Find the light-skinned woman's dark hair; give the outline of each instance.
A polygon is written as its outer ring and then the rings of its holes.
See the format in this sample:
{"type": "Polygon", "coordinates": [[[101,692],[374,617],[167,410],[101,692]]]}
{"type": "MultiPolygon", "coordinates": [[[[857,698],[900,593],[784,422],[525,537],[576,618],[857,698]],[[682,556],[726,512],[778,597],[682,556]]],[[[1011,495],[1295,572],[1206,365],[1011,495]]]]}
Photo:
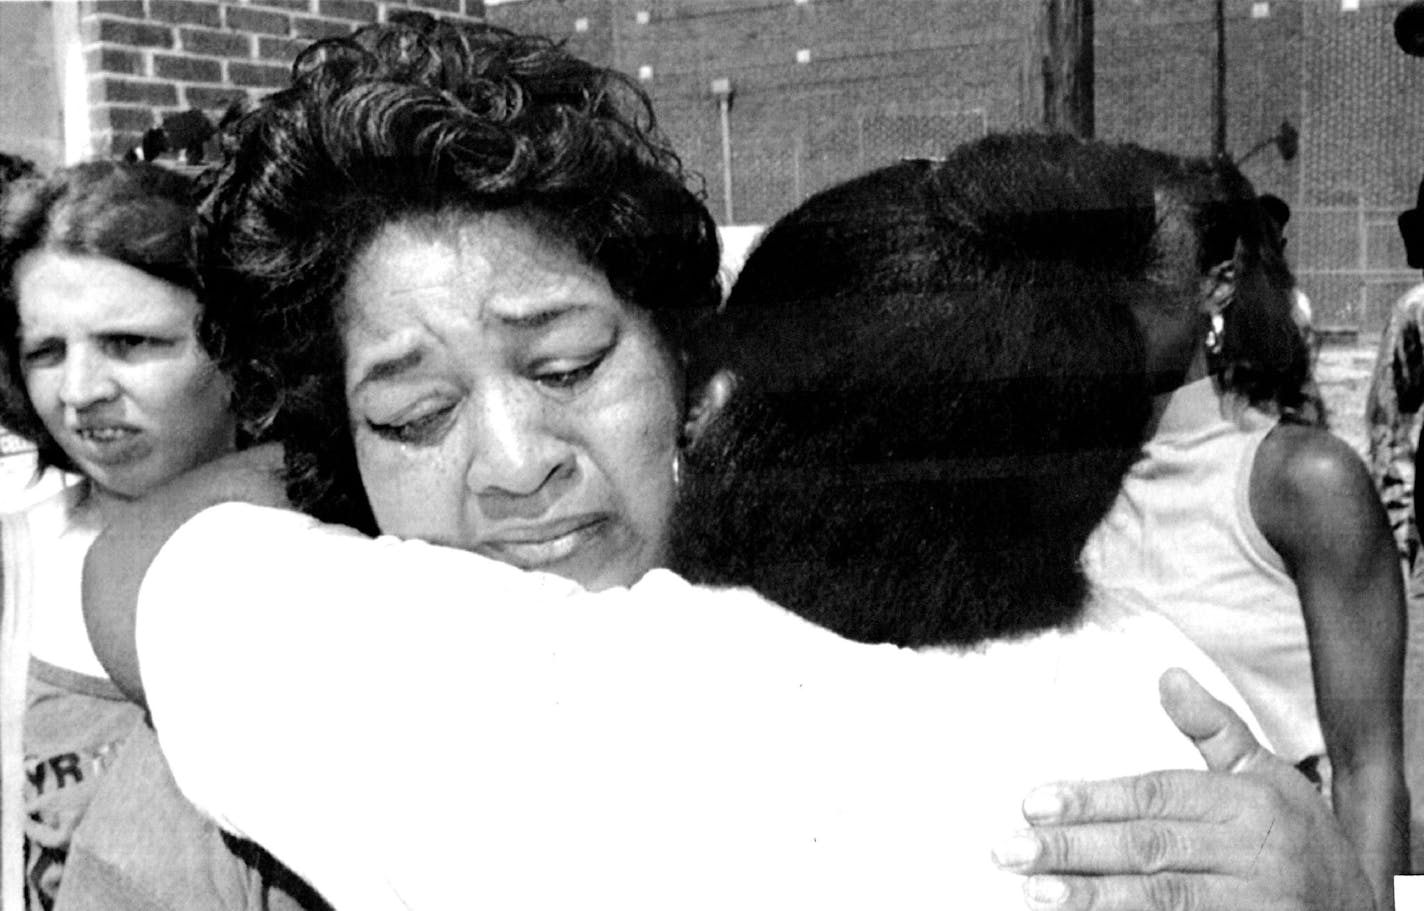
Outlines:
{"type": "Polygon", "coordinates": [[[700,376],[728,368],[736,377],[729,403],[684,454],[682,492],[674,524],[673,567],[696,581],[749,586],[807,618],[852,639],[912,646],[979,643],[1073,623],[1089,594],[1078,554],[1112,503],[1147,434],[1150,387],[1138,313],[1146,305],[1193,309],[1204,269],[1233,254],[1252,211],[1212,167],[1133,147],[1042,136],[1002,136],[960,147],[941,162],[901,162],[816,195],[774,225],[750,255],[717,322],[694,349],[690,371],[700,376]],[[1185,232],[1165,226],[1159,212],[1163,191],[1187,202],[1185,232]]]}
{"type": "Polygon", "coordinates": [[[238,418],[265,438],[281,440],[286,447],[288,492],[295,506],[323,519],[375,531],[356,467],[343,388],[343,353],[338,331],[342,295],[354,259],[386,224],[412,218],[509,211],[603,272],[620,299],[649,313],[668,344],[679,351],[685,326],[720,303],[719,250],[713,219],[689,186],[679,160],[657,130],[648,99],[627,76],[583,61],[549,40],[484,25],[457,24],[416,15],[313,45],[295,61],[293,86],[227,116],[222,126],[223,159],[213,176],[201,233],[212,310],[205,329],[233,381],[238,418]]]}
{"type": "Polygon", "coordinates": [[[36,444],[38,467],[74,471],[76,467],[44,427],[27,394],[19,351],[19,319],[15,269],[27,254],[44,249],[109,258],[196,293],[200,287],[195,265],[193,236],[197,215],[193,182],[185,176],[153,164],[101,160],[59,169],[46,178],[19,179],[7,188],[0,211],[0,425],[36,444]]]}

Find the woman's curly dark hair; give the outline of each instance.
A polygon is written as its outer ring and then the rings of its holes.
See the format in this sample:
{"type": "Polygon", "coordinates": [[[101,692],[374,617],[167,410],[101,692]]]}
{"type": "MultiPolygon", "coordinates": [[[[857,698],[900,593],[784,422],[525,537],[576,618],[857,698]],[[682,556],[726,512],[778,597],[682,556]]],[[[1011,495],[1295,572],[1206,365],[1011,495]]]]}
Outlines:
{"type": "Polygon", "coordinates": [[[38,471],[52,467],[75,472],[75,465],[46,429],[29,399],[20,358],[18,298],[15,284],[17,267],[27,254],[42,248],[112,259],[196,293],[200,288],[193,242],[198,205],[192,180],[155,164],[100,160],[62,168],[46,178],[21,178],[7,187],[0,212],[0,425],[36,444],[38,471]]]}
{"type": "Polygon", "coordinates": [[[619,298],[648,312],[669,344],[680,351],[686,326],[721,303],[715,223],[656,125],[648,97],[624,75],[579,59],[554,42],[484,24],[456,24],[418,15],[313,44],[294,62],[292,87],[229,113],[222,123],[223,160],[209,176],[200,234],[209,307],[202,331],[233,380],[238,419],[261,438],[281,440],[286,450],[288,492],[295,506],[323,519],[375,531],[356,465],[344,392],[339,308],[351,264],[382,227],[396,221],[435,215],[513,211],[602,271],[619,298]]]}

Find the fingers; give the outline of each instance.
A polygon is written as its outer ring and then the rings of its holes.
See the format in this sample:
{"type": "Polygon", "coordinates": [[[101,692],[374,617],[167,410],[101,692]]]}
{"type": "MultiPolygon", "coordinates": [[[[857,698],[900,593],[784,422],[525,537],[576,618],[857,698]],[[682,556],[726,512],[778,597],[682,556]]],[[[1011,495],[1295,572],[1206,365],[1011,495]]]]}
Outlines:
{"type": "Polygon", "coordinates": [[[1169,819],[1206,822],[1222,822],[1234,818],[1238,807],[1248,798],[1249,785],[1226,774],[1179,770],[1153,772],[1133,777],[1085,782],[1060,782],[1036,788],[1024,800],[1022,809],[1026,820],[1034,825],[1120,822],[1148,819],[1169,819]]]}
{"type": "Polygon", "coordinates": [[[1251,860],[1253,846],[1237,839],[1233,830],[1217,824],[1173,821],[1143,821],[1127,823],[1040,827],[1016,833],[997,845],[991,855],[998,866],[1020,874],[1067,872],[1078,874],[1151,874],[1165,872],[1212,872],[1233,871],[1251,860]]]}
{"type": "Polygon", "coordinates": [[[1182,733],[1192,740],[1212,771],[1238,772],[1247,771],[1273,758],[1256,740],[1240,717],[1227,706],[1213,697],[1188,672],[1174,667],[1163,674],[1158,684],[1163,708],[1182,733]]]}
{"type": "Polygon", "coordinates": [[[1025,906],[1033,911],[1180,911],[1187,909],[1252,908],[1259,911],[1275,906],[1253,906],[1251,898],[1242,894],[1242,882],[1231,877],[1194,875],[1160,874],[1151,876],[1071,877],[1030,877],[1024,884],[1025,906]]]}

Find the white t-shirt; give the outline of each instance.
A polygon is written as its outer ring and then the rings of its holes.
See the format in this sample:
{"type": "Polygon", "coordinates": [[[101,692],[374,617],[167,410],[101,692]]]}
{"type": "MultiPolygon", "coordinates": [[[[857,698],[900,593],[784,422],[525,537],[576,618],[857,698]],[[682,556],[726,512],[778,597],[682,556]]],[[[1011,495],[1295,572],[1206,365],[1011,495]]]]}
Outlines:
{"type": "Polygon", "coordinates": [[[1164,668],[1180,665],[1243,711],[1216,668],[1169,623],[1113,596],[1099,597],[1081,627],[965,652],[856,644],[810,624],[748,591],[700,589],[658,570],[631,588],[592,594],[561,578],[521,571],[466,552],[388,538],[374,542],[293,513],[227,503],[193,518],[167,543],[144,580],[136,637],[145,687],[164,750],[184,793],[225,827],[262,844],[342,909],[549,908],[1022,908],[1021,882],[989,861],[992,843],[1023,825],[1018,805],[1028,788],[1058,778],[1103,777],[1202,763],[1157,705],[1157,680],[1164,668]]]}

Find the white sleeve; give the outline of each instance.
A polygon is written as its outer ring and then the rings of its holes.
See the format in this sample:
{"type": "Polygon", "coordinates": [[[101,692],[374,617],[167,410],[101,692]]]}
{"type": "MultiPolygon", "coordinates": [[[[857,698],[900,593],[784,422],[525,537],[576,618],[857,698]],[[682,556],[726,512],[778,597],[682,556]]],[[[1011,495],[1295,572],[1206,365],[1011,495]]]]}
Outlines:
{"type": "Polygon", "coordinates": [[[914,652],[842,640],[745,591],[699,589],[660,571],[631,588],[592,594],[561,578],[521,571],[468,553],[327,528],[295,513],[231,504],[207,510],[182,527],[156,558],[141,589],[136,637],[142,677],[162,747],[183,793],[223,826],[262,844],[343,911],[461,907],[780,908],[1022,908],[1021,884],[988,864],[989,841],[1021,823],[1017,805],[1029,787],[1068,773],[1097,777],[1192,761],[1194,752],[1161,713],[1154,694],[1161,663],[1117,635],[1053,633],[979,650],[914,652]],[[994,749],[974,748],[992,731],[994,749]]]}
{"type": "MultiPolygon", "coordinates": [[[[371,842],[441,836],[389,829],[411,824],[396,804],[432,785],[427,801],[439,808],[440,781],[454,770],[477,776],[484,730],[520,730],[509,715],[558,697],[559,676],[546,673],[558,653],[559,632],[588,626],[570,606],[594,598],[563,578],[523,572],[469,553],[387,538],[372,541],[349,530],[328,527],[298,513],[227,503],[204,511],[180,528],[156,557],[139,593],[136,643],[145,690],[164,752],[185,795],[224,828],[260,842],[312,882],[339,908],[404,907],[390,891],[388,871],[359,863],[379,856],[371,842]]],[[[591,637],[594,646],[631,671],[631,660],[619,657],[617,638],[591,637]]]]}
{"type": "MultiPolygon", "coordinates": [[[[343,910],[487,904],[503,908],[557,906],[601,896],[635,907],[685,906],[687,888],[703,888],[712,855],[746,872],[774,861],[782,885],[796,885],[785,846],[811,846],[835,809],[823,800],[815,756],[841,751],[853,732],[839,720],[843,705],[855,701],[856,657],[876,665],[886,650],[848,643],[746,592],[699,590],[664,572],[632,588],[592,594],[561,578],[521,571],[465,552],[326,528],[299,514],[230,503],[208,510],[183,525],[154,560],[140,591],[136,639],[143,682],[162,747],[183,793],[221,826],[263,845],[343,910]],[[752,822],[752,815],[779,803],[788,808],[752,822]]],[[[713,892],[740,899],[758,878],[721,882],[713,892]]]]}

